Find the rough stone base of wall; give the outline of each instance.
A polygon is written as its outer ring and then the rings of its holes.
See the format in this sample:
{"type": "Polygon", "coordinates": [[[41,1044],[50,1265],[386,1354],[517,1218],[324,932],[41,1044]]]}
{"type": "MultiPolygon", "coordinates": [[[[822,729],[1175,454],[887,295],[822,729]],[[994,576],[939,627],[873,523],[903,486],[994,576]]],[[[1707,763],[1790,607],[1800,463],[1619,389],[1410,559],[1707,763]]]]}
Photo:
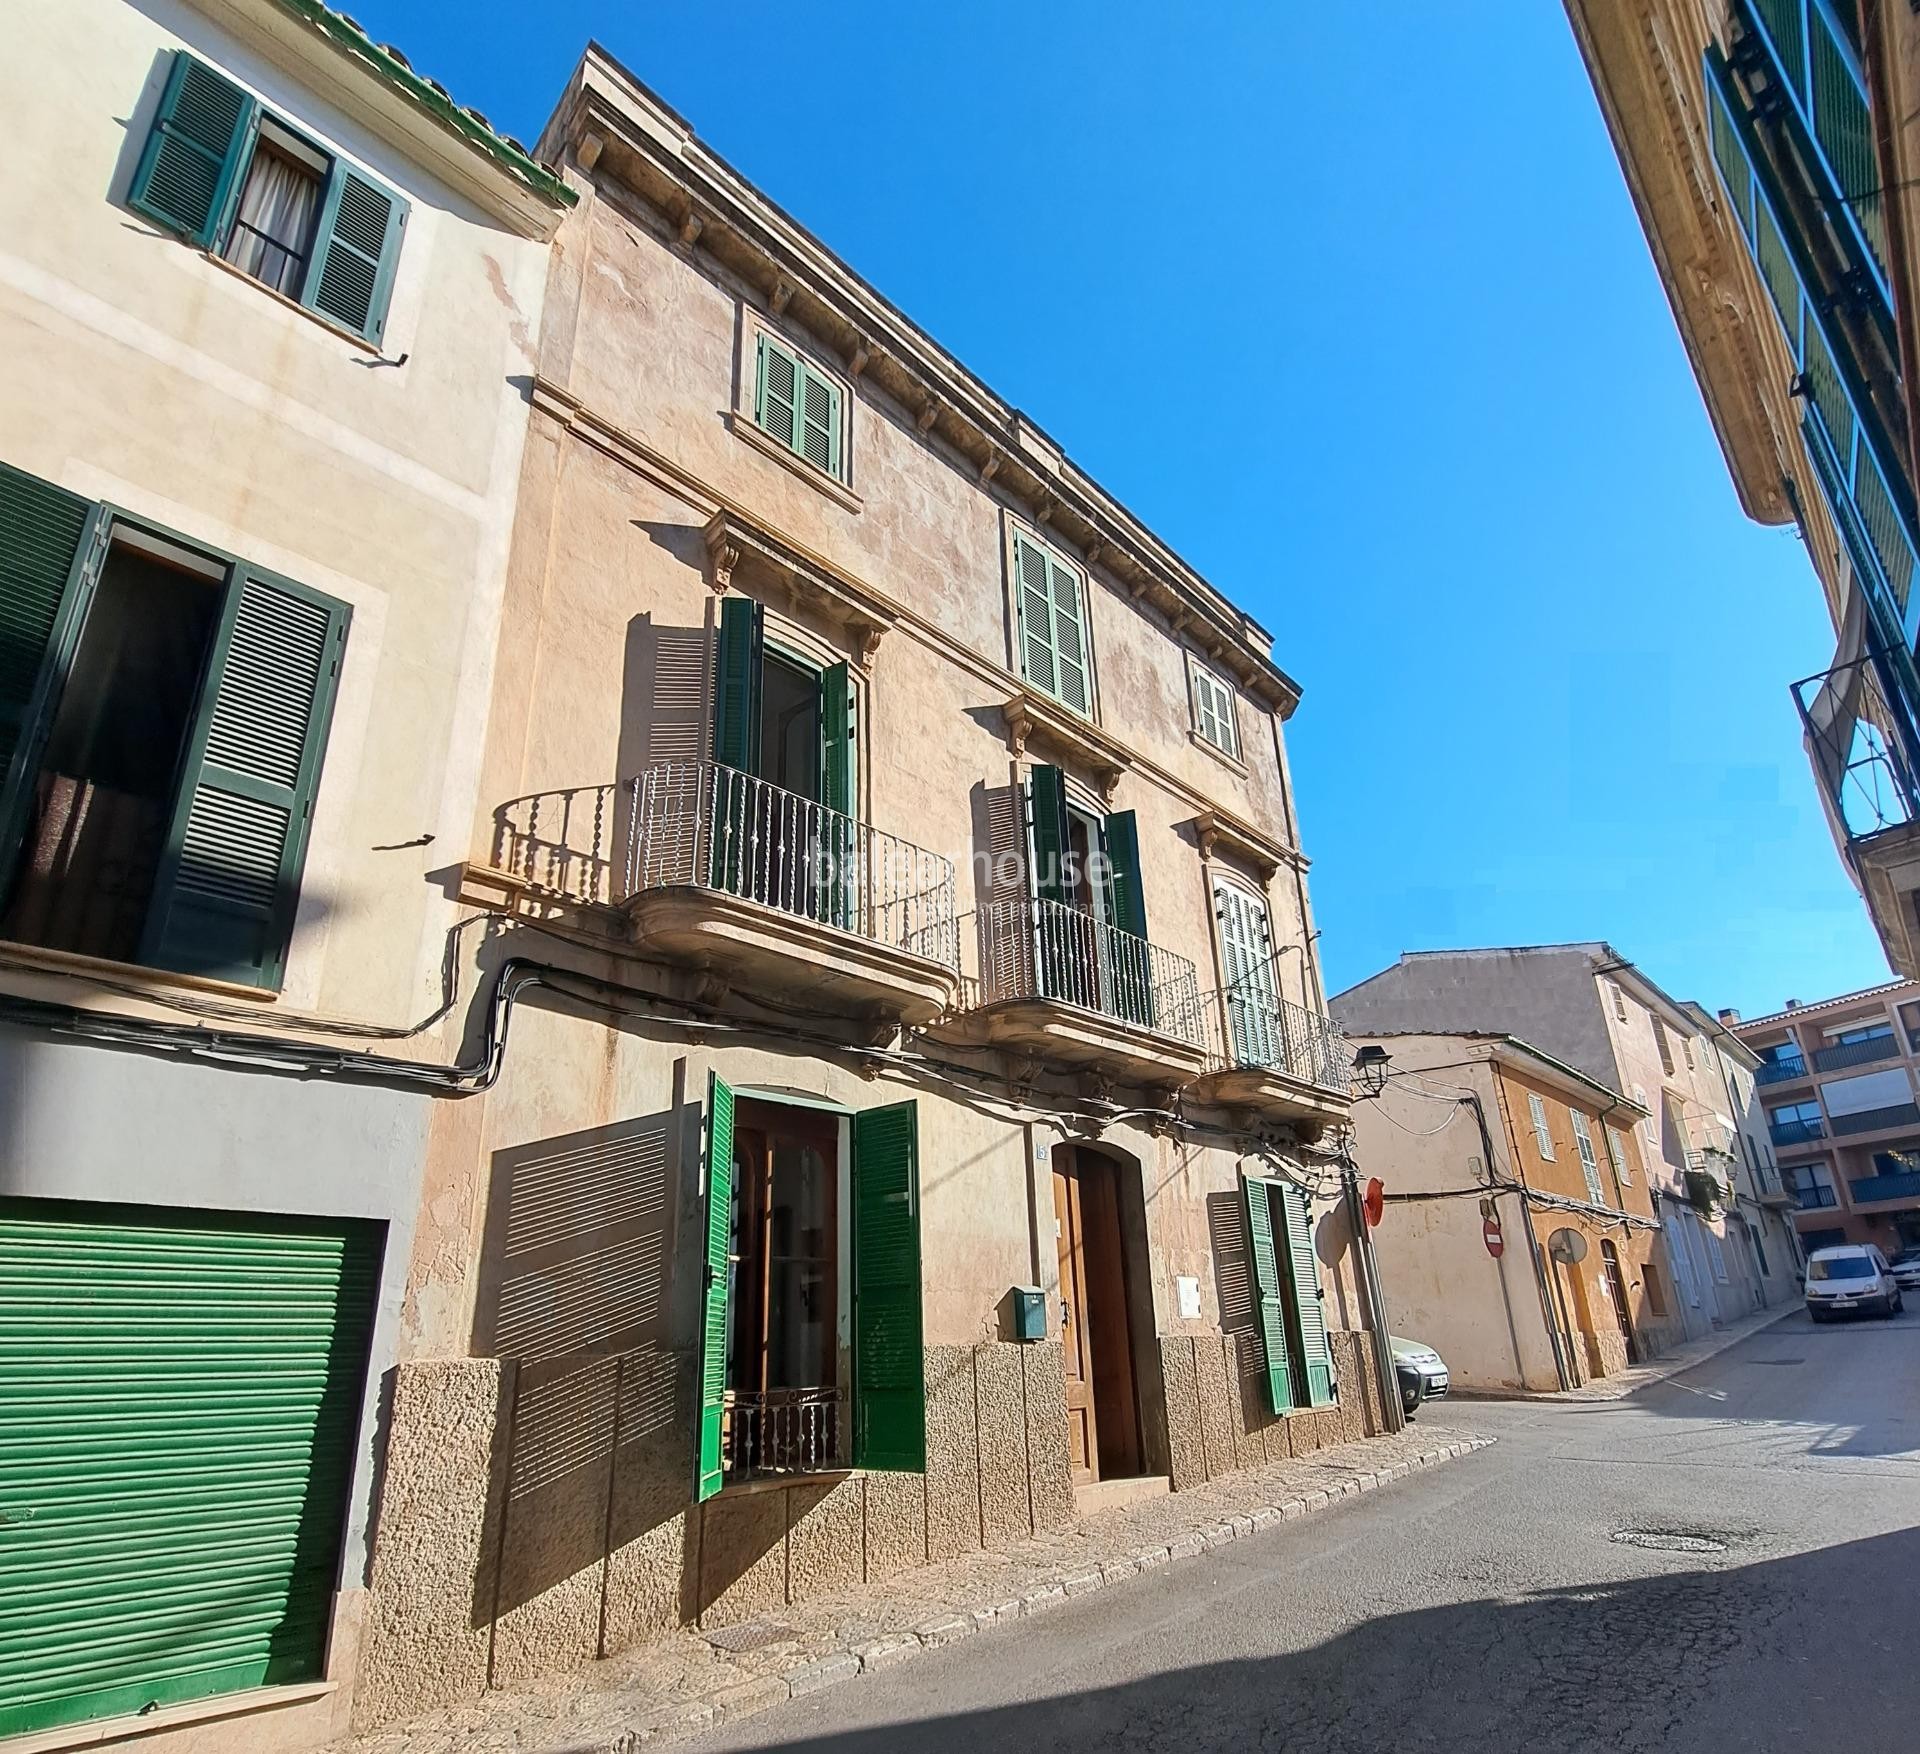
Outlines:
{"type": "Polygon", "coordinates": [[[927,1348],[927,1468],[925,1474],[869,1474],[751,1484],[693,1503],[694,1367],[688,1356],[642,1351],[522,1365],[485,1359],[412,1364],[396,1370],[370,1586],[367,1635],[355,1688],[354,1723],[366,1729],[588,1661],[694,1622],[708,1628],[758,1616],[800,1597],[883,1579],[929,1561],[1012,1542],[1072,1520],[1062,1355],[1057,1342],[927,1348]]]}
{"type": "Polygon", "coordinates": [[[1171,1484],[1178,1492],[1233,1472],[1284,1460],[1330,1445],[1379,1434],[1386,1429],[1379,1376],[1367,1335],[1338,1330],[1329,1335],[1338,1387],[1334,1406],[1274,1414],[1265,1407],[1260,1343],[1253,1333],[1168,1336],[1160,1340],[1162,1368],[1166,1389],[1171,1484]]]}

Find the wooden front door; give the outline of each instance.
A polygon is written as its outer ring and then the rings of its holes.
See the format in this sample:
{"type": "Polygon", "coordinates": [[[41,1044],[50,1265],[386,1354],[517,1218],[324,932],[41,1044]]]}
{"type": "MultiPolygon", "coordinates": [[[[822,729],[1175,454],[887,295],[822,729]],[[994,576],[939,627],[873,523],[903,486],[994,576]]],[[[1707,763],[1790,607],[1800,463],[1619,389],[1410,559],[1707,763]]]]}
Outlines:
{"type": "Polygon", "coordinates": [[[1096,1153],[1065,1145],[1055,1148],[1053,1166],[1070,1470],[1077,1481],[1133,1476],[1140,1470],[1139,1433],[1120,1215],[1120,1188],[1116,1164],[1096,1153]]]}
{"type": "Polygon", "coordinates": [[[1608,1297],[1623,1338],[1629,1364],[1636,1365],[1640,1362],[1639,1349],[1632,1325],[1621,1264],[1614,1244],[1610,1240],[1601,1243],[1602,1275],[1608,1297]]]}

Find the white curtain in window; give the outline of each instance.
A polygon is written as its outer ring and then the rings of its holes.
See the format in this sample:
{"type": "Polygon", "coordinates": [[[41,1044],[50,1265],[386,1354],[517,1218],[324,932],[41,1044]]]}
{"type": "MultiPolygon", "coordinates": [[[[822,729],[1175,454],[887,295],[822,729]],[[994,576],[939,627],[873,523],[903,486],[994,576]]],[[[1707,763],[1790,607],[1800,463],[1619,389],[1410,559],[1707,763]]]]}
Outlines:
{"type": "Polygon", "coordinates": [[[250,164],[234,225],[222,253],[225,259],[265,284],[292,297],[298,297],[305,266],[305,252],[319,192],[319,182],[308,170],[275,153],[257,149],[250,164]]]}

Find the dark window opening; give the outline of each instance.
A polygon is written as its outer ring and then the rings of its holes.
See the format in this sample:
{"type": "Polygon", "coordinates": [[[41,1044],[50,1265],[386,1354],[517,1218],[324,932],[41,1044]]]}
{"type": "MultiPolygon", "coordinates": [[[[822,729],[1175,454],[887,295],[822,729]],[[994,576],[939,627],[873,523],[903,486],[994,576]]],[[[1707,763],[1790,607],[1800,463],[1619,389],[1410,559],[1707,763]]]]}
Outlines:
{"type": "Polygon", "coordinates": [[[1643,1284],[1650,1313],[1657,1318],[1665,1318],[1667,1314],[1666,1301],[1658,1269],[1650,1260],[1643,1268],[1643,1284]]]}
{"type": "Polygon", "coordinates": [[[763,664],[760,779],[809,800],[819,801],[822,772],[822,701],[819,675],[778,653],[769,653],[763,664]]]}
{"type": "Polygon", "coordinates": [[[1,934],[16,941],[120,961],[137,960],[173,811],[179,775],[222,599],[224,576],[194,568],[188,556],[170,558],[116,539],[105,561],[40,760],[1,934]]]}
{"type": "Polygon", "coordinates": [[[732,1231],[733,1283],[730,1297],[724,1466],[730,1479],[742,1480],[765,1474],[820,1471],[842,1466],[840,1120],[834,1114],[742,1099],[736,1118],[732,1231]]]}
{"type": "Polygon", "coordinates": [[[328,164],[268,122],[263,121],[221,256],[251,277],[292,299],[301,297],[317,227],[328,164]]]}

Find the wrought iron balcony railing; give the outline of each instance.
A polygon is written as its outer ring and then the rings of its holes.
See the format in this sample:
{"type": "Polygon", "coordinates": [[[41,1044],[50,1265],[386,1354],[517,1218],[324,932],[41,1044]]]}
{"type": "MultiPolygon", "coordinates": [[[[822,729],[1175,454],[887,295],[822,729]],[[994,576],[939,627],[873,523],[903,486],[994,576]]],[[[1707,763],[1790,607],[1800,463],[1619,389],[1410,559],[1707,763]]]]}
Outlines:
{"type": "Polygon", "coordinates": [[[1813,1063],[1816,1070],[1826,1072],[1897,1057],[1900,1053],[1899,1043],[1890,1030],[1887,1034],[1849,1043],[1842,1043],[1815,1051],[1813,1063]]]}
{"type": "Polygon", "coordinates": [[[953,968],[958,967],[958,919],[952,862],[810,799],[718,763],[663,763],[627,781],[520,799],[501,812],[495,858],[500,867],[534,890],[589,904],[617,906],[645,891],[680,886],[713,890],[847,932],[953,968]]]}
{"type": "Polygon", "coordinates": [[[1077,908],[1057,902],[1024,898],[981,908],[981,1002],[1039,998],[1053,1000],[1138,1025],[1194,1047],[1204,1047],[1198,974],[1191,961],[1077,908]]]}
{"type": "Polygon", "coordinates": [[[1827,1185],[1802,1185],[1792,1189],[1795,1205],[1802,1210],[1826,1209],[1836,1207],[1838,1203],[1835,1188],[1827,1185]]]}
{"type": "Polygon", "coordinates": [[[1818,1141],[1826,1136],[1824,1122],[1818,1118],[1807,1120],[1775,1121],[1769,1123],[1769,1133],[1773,1143],[1778,1146],[1789,1146],[1818,1141]]]}
{"type": "Polygon", "coordinates": [[[788,1474],[817,1474],[845,1466],[841,1445],[842,1409],[838,1391],[828,1386],[762,1391],[727,1391],[722,1431],[722,1468],[729,1484],[788,1474]]]}
{"type": "Polygon", "coordinates": [[[1901,722],[1889,702],[1900,697],[1889,681],[1900,660],[1892,653],[1871,653],[1794,684],[1793,694],[1802,718],[1807,750],[1837,834],[1850,843],[1920,818],[1920,784],[1897,727],[1901,722]]]}
{"type": "Polygon", "coordinates": [[[1216,1041],[1213,1054],[1220,1065],[1274,1071],[1341,1096],[1350,1094],[1351,1057],[1343,1031],[1332,1020],[1276,995],[1231,986],[1205,995],[1205,1010],[1216,1041]]]}

